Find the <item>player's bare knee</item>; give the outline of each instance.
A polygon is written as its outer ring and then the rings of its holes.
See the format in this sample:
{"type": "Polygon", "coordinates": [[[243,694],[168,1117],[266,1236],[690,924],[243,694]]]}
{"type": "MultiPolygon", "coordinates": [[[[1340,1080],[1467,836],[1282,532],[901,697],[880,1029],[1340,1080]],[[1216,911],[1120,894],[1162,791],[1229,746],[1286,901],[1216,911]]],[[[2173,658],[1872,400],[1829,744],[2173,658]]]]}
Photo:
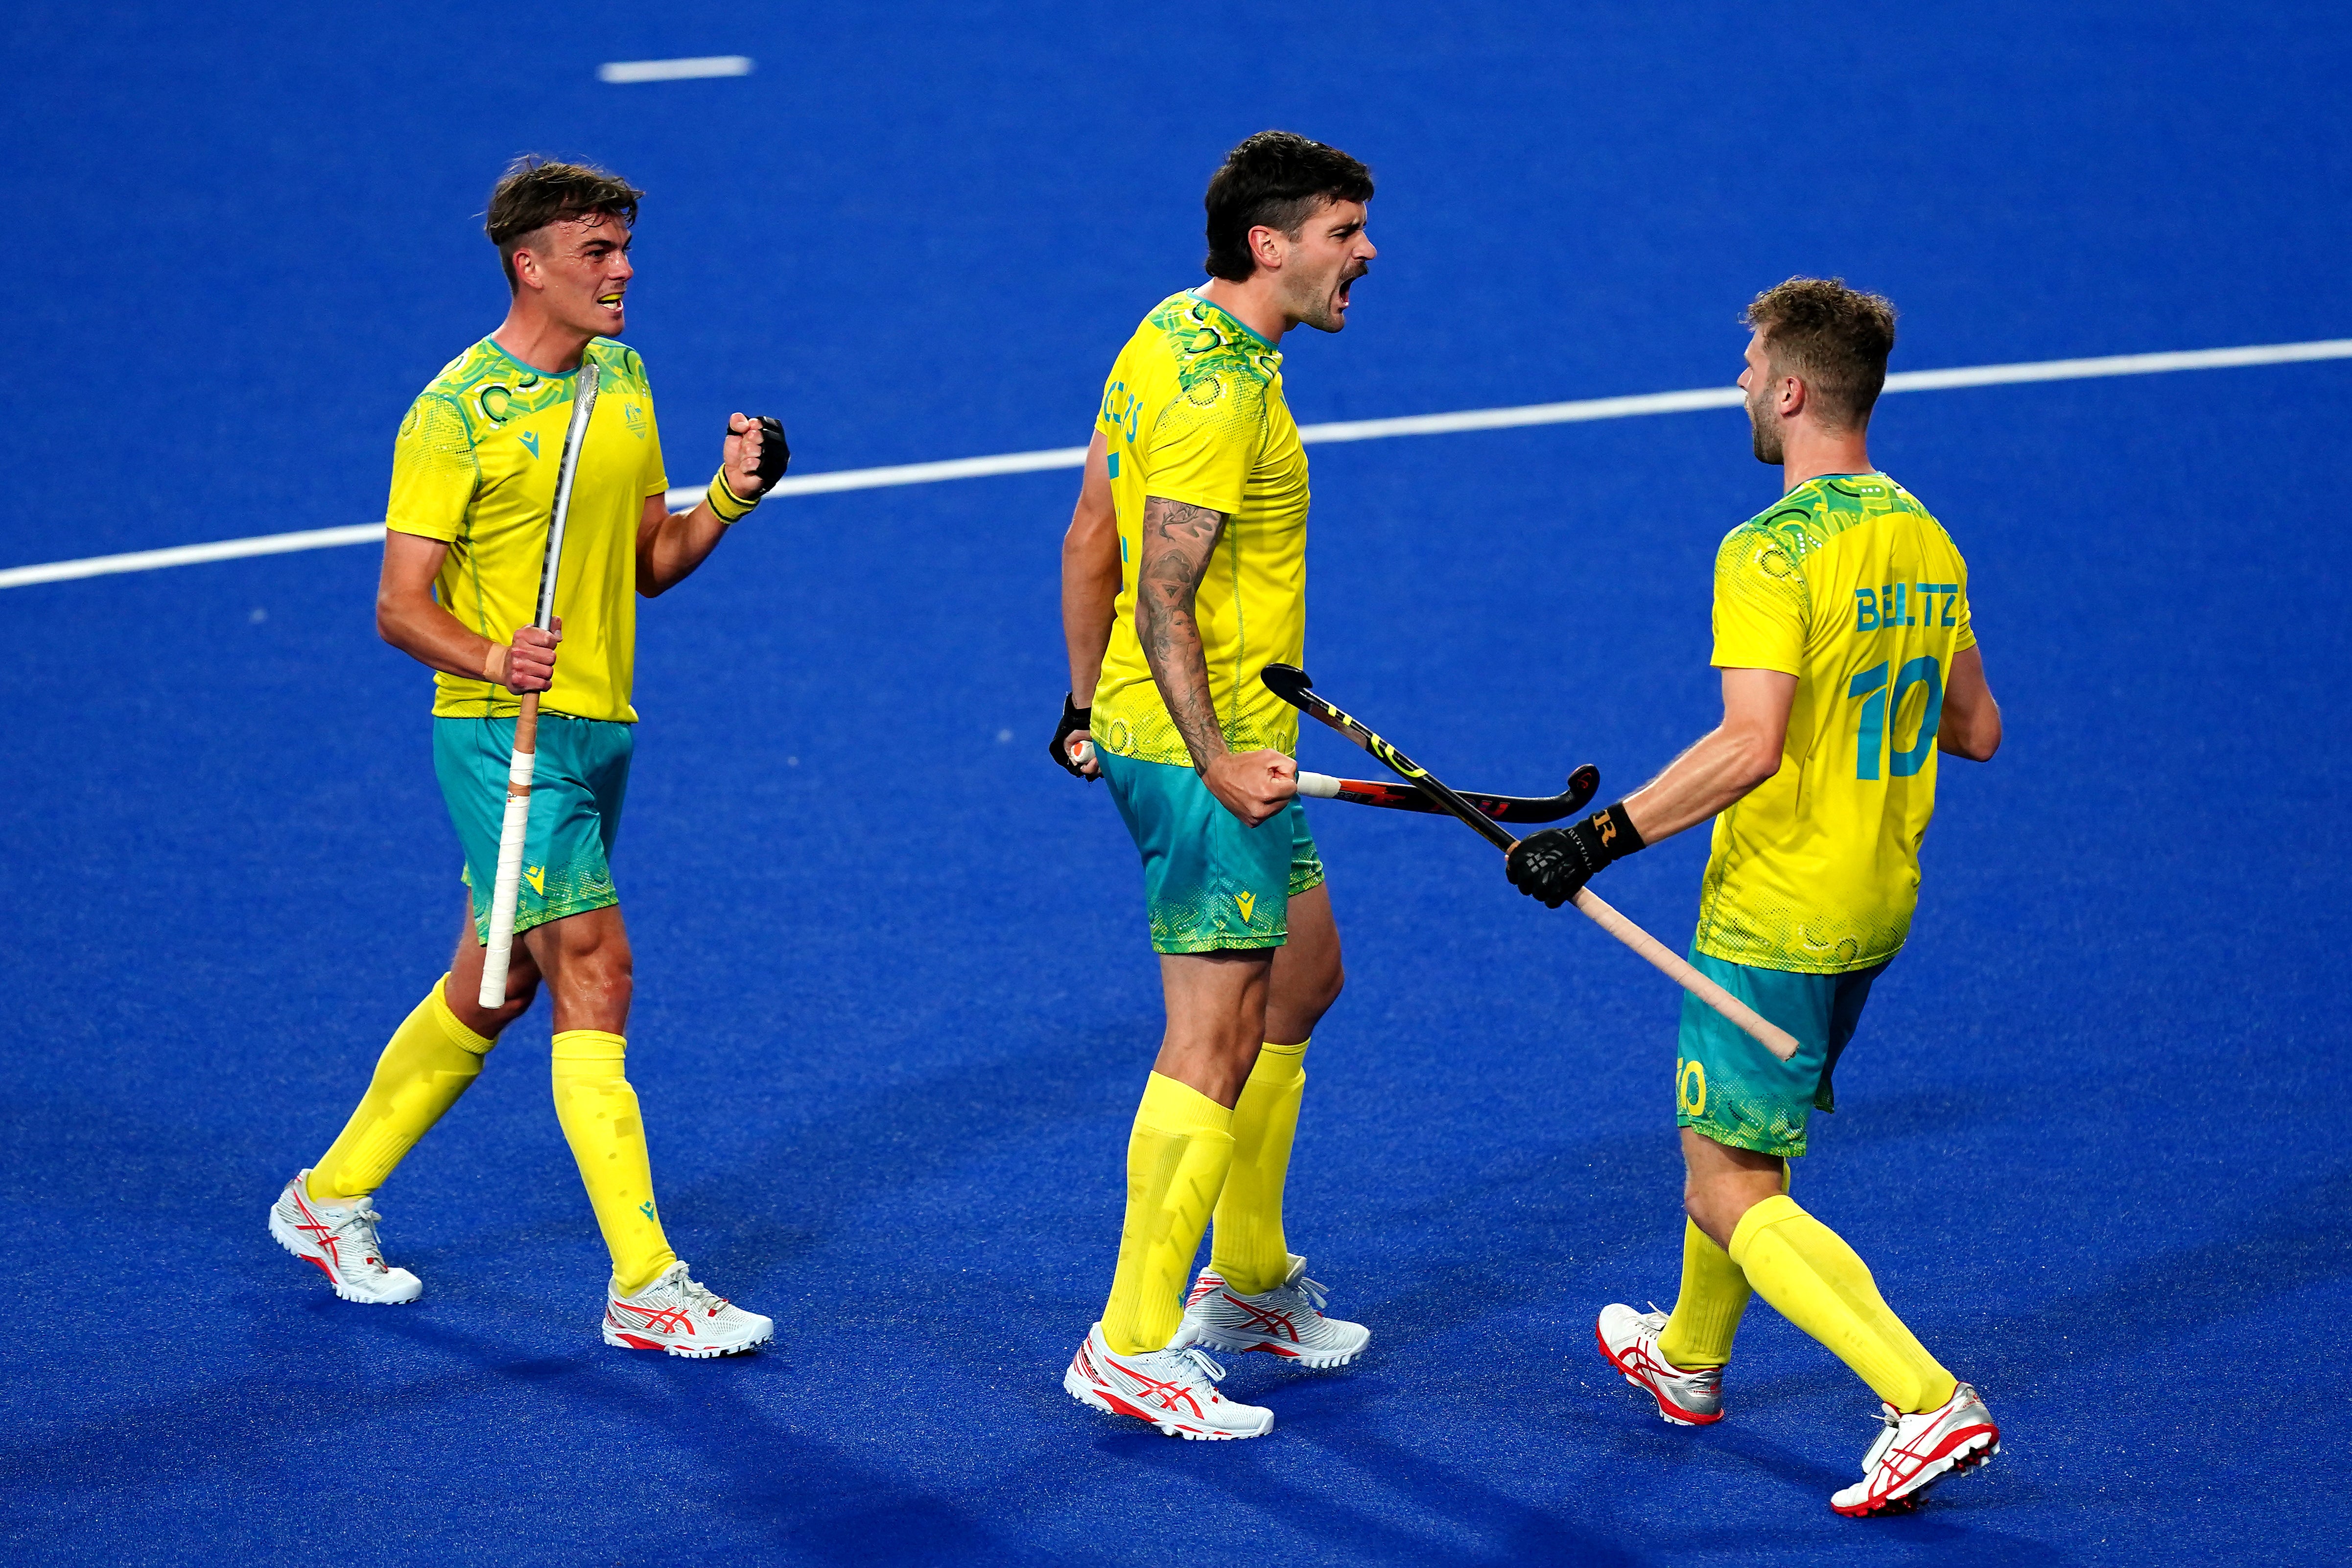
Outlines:
{"type": "Polygon", "coordinates": [[[1322,984],[1315,1010],[1318,1018],[1335,1005],[1344,988],[1346,982],[1344,965],[1336,951],[1322,977],[1322,984]]]}

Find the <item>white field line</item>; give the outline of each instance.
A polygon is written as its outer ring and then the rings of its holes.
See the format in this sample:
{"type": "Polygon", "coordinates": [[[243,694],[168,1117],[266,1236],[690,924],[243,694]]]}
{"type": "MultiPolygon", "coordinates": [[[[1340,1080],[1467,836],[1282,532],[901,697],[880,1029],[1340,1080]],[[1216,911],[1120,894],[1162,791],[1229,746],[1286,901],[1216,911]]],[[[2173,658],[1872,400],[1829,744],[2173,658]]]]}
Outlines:
{"type": "Polygon", "coordinates": [[[604,63],[598,68],[598,79],[608,84],[628,84],[746,76],[752,71],[754,61],[746,56],[723,56],[604,63]]]}
{"type": "MultiPolygon", "coordinates": [[[[2324,361],[2352,359],[2352,338],[2238,348],[2109,356],[1892,373],[1885,384],[1890,393],[2324,361]]],[[[1312,424],[1299,429],[1303,442],[1325,443],[1536,426],[1737,406],[1743,397],[1735,386],[1451,413],[1312,424]]],[[[0,589],[378,540],[384,529],[376,522],[5,569],[0,569],[0,589]]],[[[775,495],[803,495],[896,486],[1081,466],[1086,448],[1066,448],[787,476],[775,486],[775,495]]],[[[667,497],[673,507],[690,506],[704,494],[699,486],[672,489],[667,497]]]]}

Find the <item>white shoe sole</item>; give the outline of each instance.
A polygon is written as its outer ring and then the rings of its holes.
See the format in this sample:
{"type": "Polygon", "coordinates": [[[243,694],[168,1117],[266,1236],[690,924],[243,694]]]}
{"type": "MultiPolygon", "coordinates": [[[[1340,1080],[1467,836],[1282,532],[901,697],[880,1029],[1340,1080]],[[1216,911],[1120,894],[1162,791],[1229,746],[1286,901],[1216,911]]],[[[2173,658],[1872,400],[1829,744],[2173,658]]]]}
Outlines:
{"type": "Polygon", "coordinates": [[[623,1335],[607,1323],[603,1330],[604,1343],[608,1346],[635,1351],[657,1350],[671,1355],[692,1359],[708,1359],[749,1353],[772,1343],[774,1337],[772,1326],[768,1332],[754,1338],[730,1344],[633,1338],[623,1335]]]}
{"type": "Polygon", "coordinates": [[[1267,1353],[1297,1367],[1316,1370],[1336,1369],[1349,1365],[1367,1348],[1370,1336],[1369,1330],[1351,1347],[1312,1349],[1254,1335],[1243,1335],[1225,1332],[1196,1317],[1188,1317],[1201,1343],[1232,1354],[1267,1353]]]}
{"type": "Polygon", "coordinates": [[[1097,1388],[1073,1365],[1065,1371],[1064,1388],[1076,1402],[1106,1414],[1142,1420],[1164,1435],[1192,1440],[1235,1440],[1263,1437],[1274,1428],[1273,1412],[1266,1410],[1263,1423],[1251,1430],[1215,1428],[1150,1416],[1097,1388]]]}
{"type": "Polygon", "coordinates": [[[269,1234],[289,1253],[318,1269],[330,1283],[335,1295],[345,1301],[360,1304],[384,1305],[413,1304],[422,1294],[421,1281],[414,1293],[385,1295],[365,1293],[348,1286],[318,1254],[316,1249],[285,1221],[277,1205],[273,1200],[269,1216],[269,1234]]]}

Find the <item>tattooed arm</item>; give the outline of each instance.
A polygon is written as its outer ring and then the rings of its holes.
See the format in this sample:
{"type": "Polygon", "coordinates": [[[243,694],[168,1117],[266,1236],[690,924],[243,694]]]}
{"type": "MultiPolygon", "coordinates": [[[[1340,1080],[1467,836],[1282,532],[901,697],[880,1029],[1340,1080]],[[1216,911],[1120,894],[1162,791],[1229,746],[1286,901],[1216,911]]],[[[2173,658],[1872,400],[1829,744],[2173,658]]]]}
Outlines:
{"type": "Polygon", "coordinates": [[[1138,638],[1163,701],[1204,783],[1225,808],[1251,828],[1266,821],[1296,794],[1296,767],[1292,759],[1268,748],[1237,755],[1228,750],[1212,699],[1207,667],[1195,617],[1195,597],[1227,520],[1225,514],[1206,507],[1150,496],[1144,508],[1136,613],[1138,638]]]}

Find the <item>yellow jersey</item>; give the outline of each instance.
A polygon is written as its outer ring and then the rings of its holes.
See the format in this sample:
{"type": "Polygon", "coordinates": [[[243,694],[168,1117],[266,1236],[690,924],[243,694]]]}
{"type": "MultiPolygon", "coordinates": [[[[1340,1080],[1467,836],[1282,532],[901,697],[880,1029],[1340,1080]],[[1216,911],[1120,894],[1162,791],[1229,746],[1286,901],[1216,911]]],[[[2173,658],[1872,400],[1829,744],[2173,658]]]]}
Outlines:
{"type": "MultiPolygon", "coordinates": [[[[576,372],[553,375],[533,370],[486,338],[446,366],[413,402],[397,434],[386,526],[390,530],[444,541],[451,546],[434,586],[437,601],[468,628],[502,643],[533,618],[576,372]]],[[[542,709],[590,719],[632,722],[637,536],[646,499],[668,488],[649,389],[639,355],[619,342],[598,339],[586,350],[600,368],[600,390],[577,467],[554,603],[564,628],[551,688],[541,697],[542,709]]],[[[520,700],[502,685],[436,672],[436,716],[509,716],[520,700]]]]}
{"type": "Polygon", "coordinates": [[[1166,709],[1138,639],[1135,620],[1144,500],[1152,496],[1214,509],[1229,518],[1198,590],[1194,607],[1213,704],[1227,745],[1235,751],[1268,748],[1295,753],[1298,715],[1258,680],[1268,663],[1299,664],[1303,656],[1306,522],[1309,505],[1308,464],[1285,399],[1277,349],[1223,309],[1191,291],[1171,296],[1147,316],[1114,361],[1098,412],[1097,429],[1105,434],[1121,556],[1121,581],[1111,634],[1092,703],[1091,733],[1097,744],[1121,757],[1192,767],[1194,760],[1166,709]]]}
{"type": "Polygon", "coordinates": [[[1973,645],[1965,562],[1943,528],[1913,497],[1883,474],[1822,476],[1790,491],[1777,506],[1730,531],[1717,552],[1714,602],[1714,666],[1773,670],[1798,677],[1780,768],[1773,778],[1717,816],[1702,891],[1696,946],[1726,961],[1776,970],[1836,975],[1887,961],[1904,946],[1916,901],[1919,845],[1933,812],[1943,686],[1954,654],[1973,645]]]}

